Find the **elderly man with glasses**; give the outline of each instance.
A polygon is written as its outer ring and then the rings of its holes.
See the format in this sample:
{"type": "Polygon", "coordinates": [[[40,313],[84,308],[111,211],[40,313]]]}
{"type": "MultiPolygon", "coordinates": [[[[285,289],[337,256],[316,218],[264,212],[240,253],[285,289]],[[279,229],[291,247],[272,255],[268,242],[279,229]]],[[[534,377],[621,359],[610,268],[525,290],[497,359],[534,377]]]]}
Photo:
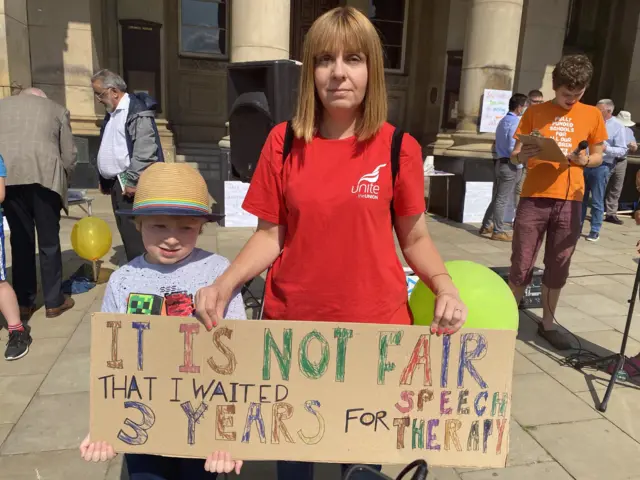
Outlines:
{"type": "MultiPolygon", "coordinates": [[[[97,163],[101,193],[111,196],[114,213],[119,210],[131,210],[139,176],[148,166],[157,161],[164,161],[163,154],[155,121],[156,101],[146,94],[127,94],[127,85],[120,76],[108,70],[101,70],[92,77],[92,86],[96,98],[107,110],[101,132],[97,163]]],[[[123,243],[128,262],[145,252],[141,237],[132,218],[116,215],[116,221],[123,243]]]]}

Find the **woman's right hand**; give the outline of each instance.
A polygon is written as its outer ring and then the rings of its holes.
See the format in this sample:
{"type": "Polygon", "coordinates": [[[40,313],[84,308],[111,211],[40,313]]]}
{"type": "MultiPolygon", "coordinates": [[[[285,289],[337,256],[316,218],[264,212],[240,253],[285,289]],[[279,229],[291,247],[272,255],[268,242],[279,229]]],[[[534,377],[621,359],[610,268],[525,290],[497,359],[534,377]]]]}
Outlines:
{"type": "Polygon", "coordinates": [[[213,327],[217,326],[218,322],[224,318],[224,312],[231,300],[233,292],[233,288],[229,288],[223,281],[218,280],[211,285],[204,287],[197,291],[195,298],[196,317],[203,323],[209,332],[213,327]]]}
{"type": "Polygon", "coordinates": [[[113,459],[116,455],[112,446],[106,442],[91,442],[89,433],[87,435],[79,447],[81,456],[85,461],[100,462],[105,462],[113,459]]]}

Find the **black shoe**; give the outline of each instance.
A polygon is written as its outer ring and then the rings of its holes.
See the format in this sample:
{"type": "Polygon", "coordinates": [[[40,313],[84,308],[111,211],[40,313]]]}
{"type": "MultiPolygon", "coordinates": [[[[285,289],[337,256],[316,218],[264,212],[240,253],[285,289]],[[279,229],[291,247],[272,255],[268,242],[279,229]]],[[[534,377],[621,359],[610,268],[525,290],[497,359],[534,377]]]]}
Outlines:
{"type": "Polygon", "coordinates": [[[32,342],[28,327],[25,327],[25,329],[20,331],[11,331],[9,335],[9,339],[7,343],[7,347],[5,353],[5,359],[9,361],[16,360],[25,356],[29,351],[29,347],[32,342]]]}
{"type": "Polygon", "coordinates": [[[610,215],[605,218],[605,221],[611,223],[618,225],[622,225],[625,223],[615,215],[610,215]]]}

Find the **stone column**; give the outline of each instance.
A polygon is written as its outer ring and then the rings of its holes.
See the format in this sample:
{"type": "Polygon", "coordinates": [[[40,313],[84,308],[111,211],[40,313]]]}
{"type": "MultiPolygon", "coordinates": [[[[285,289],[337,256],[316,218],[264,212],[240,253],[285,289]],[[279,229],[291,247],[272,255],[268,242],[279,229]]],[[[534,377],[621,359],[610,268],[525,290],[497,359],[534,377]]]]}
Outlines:
{"type": "Polygon", "coordinates": [[[26,1],[0,0],[0,98],[9,97],[14,89],[27,88],[31,86],[31,66],[26,1]]]}
{"type": "Polygon", "coordinates": [[[468,20],[463,61],[457,131],[476,132],[483,91],[487,88],[508,90],[512,89],[518,50],[520,28],[523,5],[523,0],[472,0],[468,20]]]}
{"type": "Polygon", "coordinates": [[[551,74],[557,62],[561,59],[563,52],[567,19],[570,0],[528,0],[526,6],[522,25],[521,40],[514,91],[525,94],[534,88],[542,91],[545,99],[553,98],[553,94],[551,74]]]}
{"type": "Polygon", "coordinates": [[[231,62],[240,62],[266,60],[289,59],[290,31],[290,15],[291,0],[261,0],[257,2],[253,0],[234,0],[232,4],[231,47],[231,62]]]}

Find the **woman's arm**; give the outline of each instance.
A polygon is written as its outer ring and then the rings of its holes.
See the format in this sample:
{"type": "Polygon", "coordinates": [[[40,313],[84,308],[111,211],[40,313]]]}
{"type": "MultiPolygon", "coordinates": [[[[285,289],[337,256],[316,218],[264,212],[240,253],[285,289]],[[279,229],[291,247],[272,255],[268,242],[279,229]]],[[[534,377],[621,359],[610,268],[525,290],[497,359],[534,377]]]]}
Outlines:
{"type": "Polygon", "coordinates": [[[263,220],[259,220],[257,229],[236,258],[227,269],[213,284],[198,291],[195,298],[196,314],[208,330],[217,325],[218,321],[224,318],[224,312],[232,296],[233,292],[246,282],[266,270],[278,257],[284,245],[285,227],[263,220]]]}
{"type": "Polygon", "coordinates": [[[6,182],[6,178],[4,177],[0,177],[0,203],[4,202],[6,194],[6,187],[5,189],[6,182]]]}
{"type": "Polygon", "coordinates": [[[426,224],[425,215],[422,213],[417,215],[396,217],[395,227],[401,249],[408,264],[416,274],[436,295],[436,305],[431,329],[433,333],[454,333],[463,325],[467,315],[467,309],[459,298],[459,294],[445,267],[444,263],[429,234],[426,224]]]}

